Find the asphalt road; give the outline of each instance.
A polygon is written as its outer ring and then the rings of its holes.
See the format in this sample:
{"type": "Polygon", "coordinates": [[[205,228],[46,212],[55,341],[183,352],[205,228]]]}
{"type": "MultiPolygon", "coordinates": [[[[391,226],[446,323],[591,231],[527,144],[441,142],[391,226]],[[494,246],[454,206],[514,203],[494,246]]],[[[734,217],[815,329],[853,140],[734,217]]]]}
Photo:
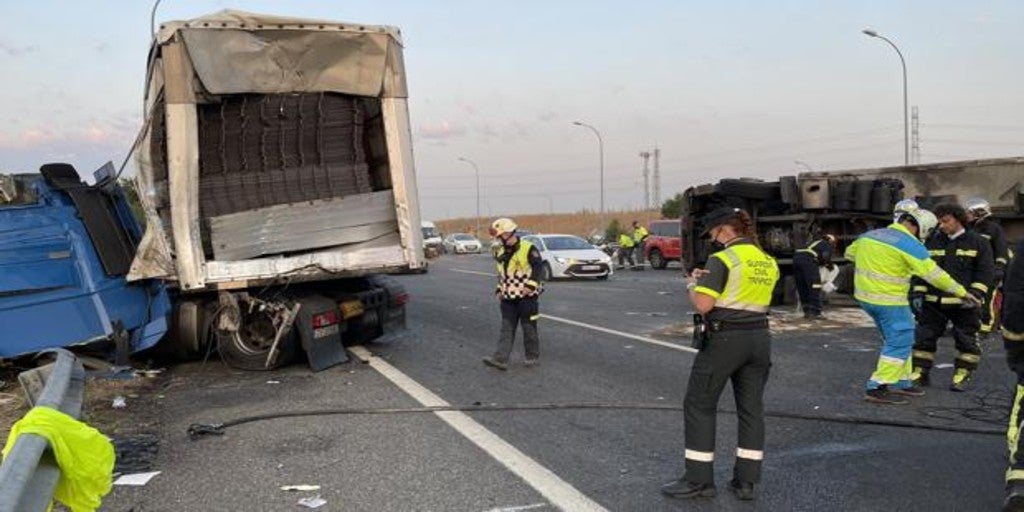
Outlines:
{"type": "MultiPolygon", "coordinates": [[[[779,310],[766,403],[769,412],[764,481],[756,503],[739,502],[725,490],[735,446],[736,423],[730,389],[720,405],[716,475],[720,491],[718,498],[692,503],[663,498],[657,488],[683,471],[683,428],[681,411],[553,410],[467,413],[524,459],[494,448],[494,438],[470,440],[435,414],[321,416],[270,420],[231,427],[224,436],[190,442],[184,432],[189,424],[285,410],[368,407],[411,407],[420,403],[370,365],[352,362],[315,374],[298,365],[272,373],[236,373],[215,362],[174,367],[162,400],[161,449],[153,469],[163,471],[145,487],[117,487],[105,503],[104,510],[295,510],[298,499],[319,494],[328,503],[317,510],[418,511],[554,510],[550,489],[571,490],[610,511],[654,510],[999,510],[1007,442],[998,434],[950,432],[945,428],[1002,431],[1012,381],[997,341],[986,342],[987,354],[972,393],[955,394],[944,389],[952,369],[937,369],[930,393],[907,406],[875,406],[861,402],[863,382],[874,367],[878,337],[854,309],[828,314],[845,320],[808,325],[779,310]],[[284,492],[280,485],[319,484],[317,492],[284,492]],[[542,471],[523,470],[522,460],[535,463],[542,471]],[[889,421],[928,429],[880,425],[889,421]]],[[[519,342],[508,373],[485,367],[480,359],[493,351],[500,323],[487,256],[447,256],[433,263],[428,274],[399,277],[411,293],[408,334],[368,348],[386,363],[449,404],[575,402],[682,404],[692,353],[643,341],[652,337],[685,347],[685,341],[671,336],[688,309],[679,270],[619,272],[606,281],[560,281],[549,284],[541,302],[541,313],[627,334],[633,337],[547,319],[540,320],[541,365],[524,368],[519,342]]],[[[942,340],[938,363],[952,363],[952,341],[942,340]]]]}

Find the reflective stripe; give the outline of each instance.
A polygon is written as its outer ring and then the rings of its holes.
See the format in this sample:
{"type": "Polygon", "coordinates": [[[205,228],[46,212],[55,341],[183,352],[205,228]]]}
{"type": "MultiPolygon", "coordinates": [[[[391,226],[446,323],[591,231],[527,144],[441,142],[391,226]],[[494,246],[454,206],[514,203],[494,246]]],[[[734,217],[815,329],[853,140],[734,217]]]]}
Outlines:
{"type": "Polygon", "coordinates": [[[1006,265],[1008,262],[1009,261],[1005,258],[996,258],[994,263],[1006,265]]]}
{"type": "Polygon", "coordinates": [[[713,462],[714,456],[714,452],[706,452],[688,449],[685,449],[685,458],[688,459],[701,462],[713,462]]]}
{"type": "Polygon", "coordinates": [[[855,291],[855,298],[868,302],[875,301],[892,304],[901,305],[907,305],[907,297],[902,295],[892,295],[880,293],[868,292],[857,290],[859,291],[855,291]]]}
{"type": "Polygon", "coordinates": [[[931,256],[945,256],[947,250],[943,249],[938,249],[936,250],[930,250],[928,251],[931,256]]]}
{"type": "Polygon", "coordinates": [[[975,257],[977,256],[978,252],[977,250],[969,250],[957,249],[956,252],[956,256],[960,256],[975,257]]]}
{"type": "Polygon", "coordinates": [[[530,321],[535,321],[539,319],[541,315],[540,314],[530,315],[530,321]]]}
{"type": "Polygon", "coordinates": [[[1012,341],[1024,341],[1024,332],[1018,333],[1010,331],[1007,328],[1003,327],[1002,332],[1004,339],[1012,341]]]}
{"type": "Polygon", "coordinates": [[[894,276],[880,273],[861,268],[855,268],[855,274],[871,279],[896,284],[905,284],[910,280],[905,277],[894,276]]]}
{"type": "Polygon", "coordinates": [[[916,292],[925,292],[928,290],[928,286],[918,285],[913,287],[913,291],[916,292]]]}
{"type": "Polygon", "coordinates": [[[1024,479],[1024,470],[1014,469],[1012,467],[1016,462],[1017,449],[1021,431],[1021,425],[1019,421],[1019,417],[1021,402],[1024,397],[1024,386],[1016,385],[1016,392],[1010,417],[1007,432],[1007,437],[1009,452],[1009,460],[1011,467],[1007,469],[1006,478],[1007,481],[1011,480],[1024,479]]]}
{"type": "Polygon", "coordinates": [[[723,302],[723,301],[716,303],[716,307],[762,313],[767,313],[769,310],[769,306],[765,306],[751,303],[744,303],[736,301],[723,302]]]}
{"type": "Polygon", "coordinates": [[[763,455],[764,455],[762,450],[756,450],[741,448],[738,447],[736,454],[738,458],[742,458],[752,460],[763,460],[763,455]]]}
{"type": "Polygon", "coordinates": [[[913,357],[916,358],[928,360],[934,360],[934,353],[925,351],[917,350],[913,350],[913,357]]]}
{"type": "Polygon", "coordinates": [[[1013,470],[1011,469],[1006,471],[1006,481],[1024,480],[1024,470],[1013,470]]]}
{"type": "Polygon", "coordinates": [[[980,362],[981,356],[977,354],[973,354],[969,353],[959,352],[956,358],[963,361],[971,363],[976,363],[980,362]]]}
{"type": "Polygon", "coordinates": [[[906,360],[890,356],[880,355],[880,361],[886,363],[894,364],[899,365],[903,365],[906,360]]]}
{"type": "Polygon", "coordinates": [[[812,289],[818,289],[822,288],[822,285],[820,284],[813,284],[812,287],[812,289]]]}
{"type": "Polygon", "coordinates": [[[538,282],[533,280],[527,280],[526,283],[529,286],[533,286],[535,289],[538,285],[538,282]]]}
{"type": "Polygon", "coordinates": [[[924,300],[928,302],[938,302],[939,298],[937,295],[933,295],[929,294],[930,295],[925,295],[924,300]]]}
{"type": "Polygon", "coordinates": [[[978,282],[973,282],[975,283],[971,283],[970,287],[977,290],[982,291],[982,292],[987,294],[989,290],[988,286],[982,283],[978,282]]]}
{"type": "Polygon", "coordinates": [[[696,286],[693,290],[694,292],[703,294],[711,297],[717,299],[721,296],[721,294],[709,288],[701,286],[696,286]]]}
{"type": "Polygon", "coordinates": [[[961,304],[963,303],[963,299],[956,297],[943,297],[940,301],[941,304],[961,304]]]}

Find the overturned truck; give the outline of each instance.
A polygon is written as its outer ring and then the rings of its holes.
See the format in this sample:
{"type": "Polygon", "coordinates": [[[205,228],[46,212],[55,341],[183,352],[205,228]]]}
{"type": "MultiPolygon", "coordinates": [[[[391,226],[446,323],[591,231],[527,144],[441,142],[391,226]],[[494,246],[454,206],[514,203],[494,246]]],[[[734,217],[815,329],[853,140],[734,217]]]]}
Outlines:
{"type": "Polygon", "coordinates": [[[231,365],[250,369],[274,368],[304,350],[315,369],[344,361],[343,343],[367,341],[404,324],[405,291],[383,275],[414,271],[424,266],[401,37],[396,28],[252,14],[238,11],[222,11],[205,17],[162,24],[150,52],[146,94],[147,122],[137,155],[139,189],[148,225],[128,275],[129,280],[159,279],[170,283],[175,304],[168,344],[179,353],[205,352],[214,344],[231,365]]]}
{"type": "MultiPolygon", "coordinates": [[[[712,251],[709,241],[699,238],[700,218],[718,206],[742,207],[753,215],[760,241],[764,248],[778,260],[783,274],[776,300],[789,301],[793,298],[792,256],[817,236],[828,233],[836,236],[838,247],[833,260],[841,264],[844,248],[861,233],[891,223],[894,204],[905,197],[915,199],[922,207],[929,208],[944,202],[962,203],[968,198],[979,197],[991,202],[994,217],[1001,222],[1010,241],[1024,239],[1024,158],[1003,158],[906,166],[827,172],[807,172],[769,182],[752,179],[723,179],[716,183],[691,187],[684,192],[682,225],[683,258],[687,269],[703,266],[712,251]]],[[[842,266],[835,282],[838,293],[852,293],[852,272],[842,266]]]]}

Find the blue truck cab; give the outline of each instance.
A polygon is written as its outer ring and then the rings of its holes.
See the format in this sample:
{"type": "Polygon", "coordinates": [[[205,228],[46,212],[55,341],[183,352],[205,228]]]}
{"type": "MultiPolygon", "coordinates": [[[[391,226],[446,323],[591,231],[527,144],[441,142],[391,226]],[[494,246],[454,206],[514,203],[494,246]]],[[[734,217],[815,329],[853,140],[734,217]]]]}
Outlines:
{"type": "Polygon", "coordinates": [[[76,170],[68,164],[48,164],[41,167],[39,174],[0,175],[0,358],[8,358],[51,348],[106,341],[123,361],[127,354],[153,347],[166,332],[171,305],[165,284],[154,280],[128,283],[126,278],[142,233],[127,201],[125,192],[118,184],[112,165],[108,164],[95,173],[96,185],[82,183],[76,170]]]}

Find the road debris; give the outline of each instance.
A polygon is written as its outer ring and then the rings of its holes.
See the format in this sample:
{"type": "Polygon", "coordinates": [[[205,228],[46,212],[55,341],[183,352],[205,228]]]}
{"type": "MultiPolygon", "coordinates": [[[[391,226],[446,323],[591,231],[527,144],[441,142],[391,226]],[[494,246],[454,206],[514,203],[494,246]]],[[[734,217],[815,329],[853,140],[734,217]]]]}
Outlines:
{"type": "Polygon", "coordinates": [[[282,382],[278,380],[269,380],[265,382],[267,383],[265,384],[279,384],[282,382]]]}
{"type": "Polygon", "coordinates": [[[318,495],[313,497],[305,498],[299,500],[298,504],[311,509],[315,509],[324,505],[328,502],[323,499],[318,495]]]}
{"type": "Polygon", "coordinates": [[[321,489],[321,485],[298,484],[300,485],[285,485],[280,487],[280,490],[285,491],[316,491],[321,489]]]}
{"type": "Polygon", "coordinates": [[[125,396],[119,395],[113,398],[112,407],[115,409],[122,409],[127,407],[127,402],[125,396]]]}
{"type": "Polygon", "coordinates": [[[135,474],[122,475],[113,482],[113,485],[130,486],[144,486],[154,477],[160,474],[162,471],[153,471],[155,472],[133,473],[135,474]]]}

